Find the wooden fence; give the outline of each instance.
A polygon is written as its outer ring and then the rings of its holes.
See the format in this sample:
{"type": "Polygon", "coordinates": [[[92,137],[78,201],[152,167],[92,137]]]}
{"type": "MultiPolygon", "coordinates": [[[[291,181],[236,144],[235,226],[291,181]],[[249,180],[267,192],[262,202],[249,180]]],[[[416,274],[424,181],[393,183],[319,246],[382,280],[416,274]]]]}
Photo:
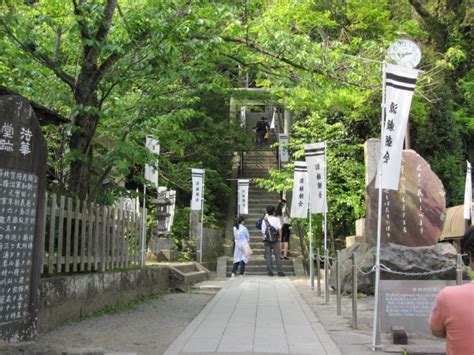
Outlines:
{"type": "Polygon", "coordinates": [[[140,263],[142,219],[137,213],[123,210],[117,207],[103,206],[92,203],[87,204],[79,200],[75,200],[54,194],[47,194],[45,202],[46,211],[45,215],[44,232],[45,238],[42,274],[77,272],[104,271],[119,268],[126,268],[132,265],[140,263]]]}

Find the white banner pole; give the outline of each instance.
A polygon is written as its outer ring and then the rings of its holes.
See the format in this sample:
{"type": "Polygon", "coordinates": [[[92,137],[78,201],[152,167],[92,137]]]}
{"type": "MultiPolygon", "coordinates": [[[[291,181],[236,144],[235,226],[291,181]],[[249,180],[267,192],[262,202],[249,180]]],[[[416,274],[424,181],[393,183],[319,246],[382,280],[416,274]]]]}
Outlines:
{"type": "Polygon", "coordinates": [[[313,242],[312,221],[312,215],[310,206],[310,202],[308,205],[309,230],[310,244],[309,262],[310,278],[311,290],[314,290],[314,261],[313,242]]]}
{"type": "Polygon", "coordinates": [[[328,211],[327,202],[327,144],[324,151],[324,182],[325,180],[324,189],[323,203],[324,219],[324,245],[325,257],[324,261],[325,275],[325,304],[329,304],[329,266],[328,261],[329,255],[327,245],[327,215],[328,211]]]}
{"type": "Polygon", "coordinates": [[[374,305],[373,328],[373,343],[372,350],[376,351],[381,349],[381,341],[379,309],[379,298],[380,276],[380,259],[381,229],[382,207],[382,198],[383,188],[382,190],[383,182],[383,170],[381,166],[383,154],[383,145],[384,123],[386,107],[386,98],[385,94],[386,78],[386,62],[384,61],[382,65],[383,76],[382,89],[381,119],[380,157],[378,167],[379,188],[378,195],[378,206],[377,229],[376,257],[375,268],[375,286],[374,305]]]}
{"type": "Polygon", "coordinates": [[[327,204],[327,156],[327,145],[325,146],[324,155],[324,193],[323,197],[324,201],[323,200],[324,221],[324,248],[327,249],[327,215],[328,211],[327,204]]]}
{"type": "Polygon", "coordinates": [[[200,236],[200,252],[199,259],[200,264],[202,264],[202,260],[203,242],[203,225],[204,219],[203,221],[204,211],[204,201],[205,181],[205,176],[204,172],[205,172],[203,169],[202,186],[202,190],[201,197],[202,195],[201,202],[201,217],[200,236]]]}
{"type": "Polygon", "coordinates": [[[471,165],[469,161],[466,161],[466,175],[465,180],[464,203],[464,219],[467,220],[471,219],[471,226],[474,222],[472,216],[473,215],[472,200],[472,172],[471,165]]]}
{"type": "Polygon", "coordinates": [[[141,251],[140,264],[142,267],[145,266],[145,251],[146,231],[146,181],[144,182],[143,191],[143,198],[142,219],[142,225],[141,246],[141,251]]]}

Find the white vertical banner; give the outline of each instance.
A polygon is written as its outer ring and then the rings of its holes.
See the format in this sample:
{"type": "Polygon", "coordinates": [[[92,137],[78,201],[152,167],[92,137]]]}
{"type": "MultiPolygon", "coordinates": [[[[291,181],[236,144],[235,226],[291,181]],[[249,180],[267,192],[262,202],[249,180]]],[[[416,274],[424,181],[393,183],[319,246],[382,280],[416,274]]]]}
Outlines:
{"type": "MultiPolygon", "coordinates": [[[[381,159],[377,168],[381,169],[382,176],[382,189],[398,190],[403,145],[411,104],[418,74],[418,70],[390,64],[386,64],[384,73],[385,79],[385,108],[383,134],[381,138],[382,146],[381,159]]],[[[380,187],[379,175],[377,173],[376,188],[380,187]]]]}
{"type": "Polygon", "coordinates": [[[278,116],[277,109],[275,108],[273,108],[272,116],[272,120],[270,125],[270,129],[271,129],[275,130],[276,126],[277,114],[278,116]]]}
{"type": "Polygon", "coordinates": [[[288,135],[286,134],[279,134],[278,138],[279,140],[279,152],[280,162],[288,162],[289,160],[288,147],[287,148],[288,142],[288,135]]]}
{"type": "Polygon", "coordinates": [[[239,179],[238,182],[238,197],[239,211],[239,215],[247,215],[248,213],[248,201],[249,183],[250,179],[239,179]]]}
{"type": "Polygon", "coordinates": [[[240,126],[244,128],[246,127],[246,119],[247,107],[245,106],[241,106],[240,111],[240,126]]]}
{"type": "MultiPolygon", "coordinates": [[[[151,183],[154,187],[158,188],[158,169],[154,166],[148,165],[150,164],[145,164],[145,179],[151,183]]],[[[146,139],[146,147],[150,152],[154,154],[159,155],[160,151],[160,147],[157,140],[152,136],[147,134],[146,139]]]]}
{"type": "Polygon", "coordinates": [[[201,205],[201,203],[204,197],[204,186],[203,182],[204,176],[204,170],[202,169],[192,169],[192,180],[193,188],[192,192],[191,207],[190,205],[191,210],[201,210],[202,203],[201,205]]]}
{"type": "Polygon", "coordinates": [[[473,209],[472,188],[472,172],[471,165],[469,161],[467,161],[467,165],[465,182],[464,203],[464,219],[471,219],[471,223],[473,223],[472,219],[473,213],[473,209]]]}
{"type": "Polygon", "coordinates": [[[170,215],[169,217],[168,232],[172,232],[171,231],[173,224],[175,211],[176,197],[176,192],[175,190],[172,190],[168,191],[168,197],[171,203],[168,208],[168,211],[170,215]]]}
{"type": "Polygon", "coordinates": [[[292,202],[290,214],[292,218],[307,218],[308,214],[309,190],[307,167],[306,162],[302,161],[295,161],[294,174],[293,190],[292,197],[292,202]]]}
{"type": "Polygon", "coordinates": [[[311,213],[323,213],[327,212],[326,187],[326,142],[321,142],[319,143],[305,144],[304,146],[309,182],[311,213]]]}

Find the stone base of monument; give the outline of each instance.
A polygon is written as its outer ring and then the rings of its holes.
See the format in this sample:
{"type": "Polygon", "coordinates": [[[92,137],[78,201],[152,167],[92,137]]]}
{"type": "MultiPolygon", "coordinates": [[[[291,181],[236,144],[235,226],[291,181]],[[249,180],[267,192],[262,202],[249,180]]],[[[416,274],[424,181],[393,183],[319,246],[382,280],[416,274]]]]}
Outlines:
{"type": "Polygon", "coordinates": [[[361,236],[359,235],[357,236],[349,236],[345,238],[345,245],[347,249],[356,243],[359,243],[366,242],[366,240],[365,236],[361,236]]]}
{"type": "Polygon", "coordinates": [[[151,261],[165,262],[176,261],[178,258],[179,254],[176,250],[173,240],[166,238],[161,238],[154,235],[150,240],[148,244],[148,250],[146,254],[146,260],[151,261]]]}
{"type": "Polygon", "coordinates": [[[404,345],[408,344],[407,334],[403,326],[392,326],[391,330],[392,342],[394,344],[400,345],[404,345]]]}
{"type": "Polygon", "coordinates": [[[147,251],[146,254],[146,261],[155,262],[171,262],[179,260],[180,254],[178,251],[174,250],[168,250],[164,249],[166,250],[160,250],[159,252],[155,252],[147,251]]]}
{"type": "MultiPolygon", "coordinates": [[[[456,262],[456,250],[450,243],[439,243],[432,246],[418,247],[410,247],[388,243],[381,245],[380,259],[382,264],[394,271],[406,273],[414,273],[435,271],[454,266],[456,262]]],[[[366,243],[355,243],[354,245],[341,251],[341,279],[342,291],[346,293],[351,293],[352,287],[352,254],[356,252],[356,258],[359,269],[365,272],[369,272],[372,268],[375,262],[375,255],[376,247],[366,243]]],[[[446,280],[456,280],[456,274],[455,267],[445,272],[433,275],[421,276],[400,275],[385,272],[381,272],[381,279],[386,280],[431,280],[435,279],[446,280]]],[[[373,294],[374,290],[375,272],[366,275],[358,270],[358,291],[367,294],[373,294]]],[[[330,273],[329,283],[331,287],[336,288],[336,270],[334,263],[330,273]]]]}

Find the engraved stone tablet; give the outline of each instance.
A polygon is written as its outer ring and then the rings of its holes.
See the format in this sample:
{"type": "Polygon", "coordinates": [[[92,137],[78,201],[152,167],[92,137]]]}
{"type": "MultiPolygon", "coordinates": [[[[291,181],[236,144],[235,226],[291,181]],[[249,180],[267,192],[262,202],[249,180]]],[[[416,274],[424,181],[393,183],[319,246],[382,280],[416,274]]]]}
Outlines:
{"type": "MultiPolygon", "coordinates": [[[[443,186],[440,180],[434,173],[427,162],[413,150],[403,150],[399,187],[397,191],[389,190],[383,190],[382,211],[382,224],[381,237],[382,243],[391,243],[409,246],[430,246],[438,242],[444,222],[446,209],[445,204],[445,194],[443,186]]],[[[378,190],[374,187],[375,177],[367,188],[367,206],[366,231],[370,240],[375,244],[377,233],[378,190]]]]}
{"type": "Polygon", "coordinates": [[[46,146],[39,124],[27,100],[16,96],[2,96],[0,100],[0,265],[0,340],[19,341],[31,339],[36,334],[36,319],[38,303],[38,290],[41,267],[42,235],[43,224],[46,160],[47,155],[46,146]]]}
{"type": "Polygon", "coordinates": [[[381,313],[381,327],[383,331],[390,331],[392,326],[403,326],[407,331],[431,334],[428,322],[431,311],[437,294],[446,286],[451,285],[455,285],[455,281],[447,280],[438,280],[434,281],[428,280],[411,280],[395,281],[381,280],[380,287],[381,313]]]}

